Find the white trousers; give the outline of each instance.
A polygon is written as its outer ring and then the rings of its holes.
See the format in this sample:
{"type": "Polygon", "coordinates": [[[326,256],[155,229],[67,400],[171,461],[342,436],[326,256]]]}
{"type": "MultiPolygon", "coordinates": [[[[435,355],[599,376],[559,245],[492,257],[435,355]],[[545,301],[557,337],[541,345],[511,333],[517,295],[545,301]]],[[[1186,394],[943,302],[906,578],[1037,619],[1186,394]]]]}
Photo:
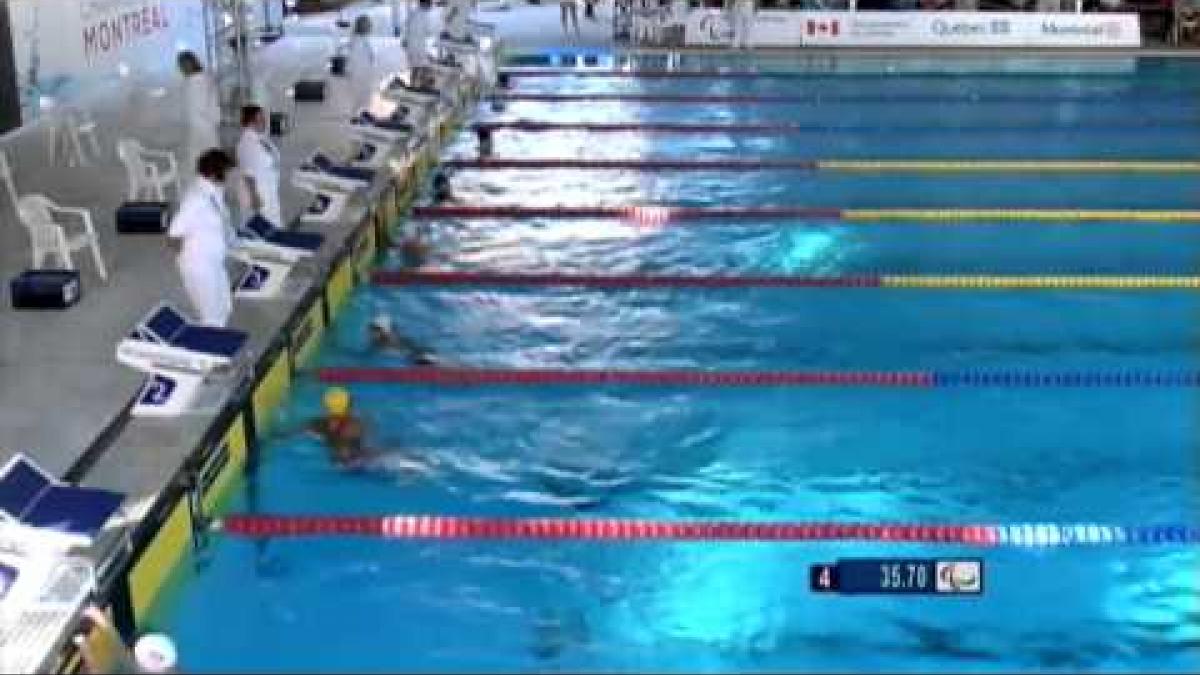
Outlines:
{"type": "Polygon", "coordinates": [[[279,186],[277,182],[274,184],[268,184],[263,187],[260,192],[260,197],[262,201],[262,206],[261,215],[277,227],[285,228],[287,224],[283,220],[279,186]]]}
{"type": "MultiPolygon", "coordinates": [[[[276,227],[284,228],[287,224],[283,220],[278,175],[276,174],[273,181],[260,176],[255,178],[255,185],[262,203],[262,207],[259,213],[276,227]]],[[[239,177],[238,190],[239,204],[244,222],[248,222],[254,215],[250,193],[244,182],[239,177]]]]}
{"type": "Polygon", "coordinates": [[[195,312],[198,322],[203,325],[217,327],[226,327],[234,306],[230,280],[223,260],[215,258],[203,259],[192,259],[179,255],[177,262],[183,285],[195,312]]]}
{"type": "Polygon", "coordinates": [[[187,134],[187,154],[180,169],[182,173],[188,176],[195,176],[196,163],[201,155],[211,149],[221,147],[217,127],[200,120],[189,120],[187,134]]]}
{"type": "Polygon", "coordinates": [[[733,47],[738,49],[750,47],[750,38],[751,28],[753,24],[753,13],[744,11],[735,11],[733,14],[733,47]]]}

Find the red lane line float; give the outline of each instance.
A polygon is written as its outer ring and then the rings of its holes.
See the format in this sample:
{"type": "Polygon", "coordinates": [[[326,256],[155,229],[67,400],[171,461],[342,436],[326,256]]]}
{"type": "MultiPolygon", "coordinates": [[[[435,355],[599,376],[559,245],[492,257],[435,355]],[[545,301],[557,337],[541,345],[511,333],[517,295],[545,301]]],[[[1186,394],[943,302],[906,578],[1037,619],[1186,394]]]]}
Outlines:
{"type": "Polygon", "coordinates": [[[810,171],[818,169],[818,162],[810,159],[679,159],[665,158],[631,159],[519,158],[479,158],[475,159],[449,159],[442,162],[446,168],[483,170],[496,169],[531,169],[638,170],[644,171],[667,170],[699,171],[708,170],[728,171],[733,170],[753,171],[758,170],[799,170],[810,171]]]}
{"type": "Polygon", "coordinates": [[[469,369],[420,367],[416,368],[324,368],[319,371],[320,381],[327,383],[373,383],[455,385],[612,385],[750,387],[775,386],[827,386],[934,387],[933,373],[918,371],[726,371],[515,369],[469,369]]]}
{"type": "Polygon", "coordinates": [[[646,206],[624,207],[595,206],[583,207],[537,207],[508,205],[484,206],[432,206],[414,207],[413,217],[429,219],[507,218],[512,219],[540,218],[571,219],[587,218],[591,219],[612,218],[637,220],[641,214],[653,211],[672,221],[703,220],[743,220],[793,218],[804,218],[824,220],[840,220],[843,215],[843,209],[784,206],[707,207],[666,207],[646,206]]]}
{"type": "Polygon", "coordinates": [[[429,539],[452,540],[477,539],[521,540],[727,541],[822,542],[834,541],[889,542],[984,547],[1040,547],[1193,545],[1200,544],[1200,528],[1183,525],[1112,526],[1093,523],[1058,524],[1050,523],[1020,523],[1007,525],[801,522],[677,521],[630,519],[490,518],[417,515],[377,516],[286,516],[235,514],[213,522],[213,528],[231,535],[253,538],[340,536],[356,536],[395,539],[429,539]]]}
{"type": "Polygon", "coordinates": [[[875,288],[881,287],[881,278],[877,276],[811,277],[788,275],[745,276],[741,275],[657,275],[653,276],[635,275],[586,275],[551,273],[540,274],[463,272],[443,271],[415,272],[396,270],[382,270],[372,274],[374,284],[389,286],[423,285],[444,286],[568,286],[611,289],[630,288],[875,288]]]}

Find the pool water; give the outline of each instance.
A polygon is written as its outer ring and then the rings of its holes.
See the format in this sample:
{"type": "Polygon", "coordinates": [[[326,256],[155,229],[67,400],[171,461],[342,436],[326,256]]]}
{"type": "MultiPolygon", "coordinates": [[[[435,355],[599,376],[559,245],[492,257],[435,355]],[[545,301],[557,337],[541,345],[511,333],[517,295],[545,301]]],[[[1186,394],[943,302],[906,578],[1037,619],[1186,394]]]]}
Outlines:
{"type": "MultiPolygon", "coordinates": [[[[250,541],[216,537],[153,622],[177,638],[188,671],[844,671],[1193,671],[1200,667],[1199,555],[1186,548],[986,549],[987,591],[979,598],[836,597],[809,593],[808,566],[842,557],[978,555],[978,550],[920,545],[848,544],[409,542],[348,539],[250,541]]],[[[352,392],[378,448],[424,459],[436,470],[431,479],[396,470],[347,475],[331,466],[324,448],[305,436],[283,433],[267,445],[259,476],[231,508],[263,514],[421,514],[949,523],[1086,522],[1117,524],[1197,522],[1197,393],[1188,389],[987,389],[522,387],[437,388],[413,385],[353,385],[352,392]]],[[[1200,305],[1194,292],[998,291],[870,289],[754,290],[375,287],[355,294],[318,357],[319,366],[405,367],[403,356],[369,351],[364,326],[379,310],[450,364],[462,366],[683,369],[1197,369],[1200,305]]],[[[666,122],[785,120],[827,127],[819,131],[762,136],[496,131],[496,157],[1070,158],[1195,159],[1198,67],[1149,59],[1105,72],[1022,75],[1005,72],[951,75],[908,62],[838,58],[857,73],[754,80],[696,79],[516,78],[515,91],[695,94],[814,94],[863,100],[791,106],[509,102],[501,112],[480,106],[479,121],[666,122]],[[984,95],[1029,98],[1030,103],[989,103],[984,95]],[[883,104],[896,91],[927,102],[883,104]],[[938,103],[974,94],[975,103],[938,103]]],[[[1193,274],[1200,235],[1190,226],[1125,223],[936,225],[717,222],[651,229],[607,221],[446,221],[429,224],[440,268],[500,272],[803,274],[1193,274]]],[[[458,199],[468,204],[799,204],[838,207],[935,207],[1196,208],[1192,178],[1172,175],[848,175],[773,171],[672,173],[463,169],[451,176],[458,199]]],[[[318,412],[322,387],[310,374],[278,416],[281,429],[295,429],[318,412]]],[[[681,68],[758,66],[787,72],[787,60],[738,61],[696,57],[681,68]]],[[[472,157],[474,136],[464,132],[445,154],[472,157]]]]}

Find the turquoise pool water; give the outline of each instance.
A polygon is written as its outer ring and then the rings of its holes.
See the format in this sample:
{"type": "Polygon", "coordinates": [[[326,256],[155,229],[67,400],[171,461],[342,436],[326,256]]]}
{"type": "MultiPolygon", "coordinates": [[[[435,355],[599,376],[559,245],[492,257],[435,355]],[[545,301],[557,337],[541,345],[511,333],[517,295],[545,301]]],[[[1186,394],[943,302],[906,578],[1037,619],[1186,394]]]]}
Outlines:
{"type": "MultiPolygon", "coordinates": [[[[1193,671],[1200,666],[1200,611],[1194,549],[986,550],[987,592],[974,599],[815,596],[808,591],[808,565],[849,556],[938,556],[973,552],[953,547],[841,544],[414,542],[332,539],[255,542],[216,537],[155,621],[177,638],[189,671],[706,671],[1193,671]]],[[[1181,389],[740,389],[601,387],[479,388],[355,385],[352,393],[378,448],[421,457],[436,469],[429,480],[386,471],[350,475],[333,468],[319,443],[284,434],[267,444],[261,473],[232,509],[271,514],[433,514],[986,523],[1080,521],[1121,524],[1197,522],[1197,392],[1181,389]]],[[[368,351],[364,331],[371,314],[386,310],[406,334],[462,366],[689,369],[1198,368],[1200,300],[1189,292],[935,291],[872,289],[749,291],[375,288],[357,293],[331,333],[318,365],[406,366],[402,356],[368,351]]],[[[846,60],[861,73],[755,80],[516,79],[516,91],[723,94],[806,92],[866,97],[901,91],[931,99],[921,104],[846,103],[770,107],[511,102],[501,112],[480,107],[478,120],[661,122],[774,119],[824,125],[821,131],[763,136],[496,132],[497,157],[763,156],[825,158],[1196,158],[1195,66],[1149,60],[1095,74],[1002,73],[944,74],[952,60],[920,69],[905,61],[846,60]],[[973,93],[1031,97],[1028,104],[938,104],[973,93]],[[1101,101],[1046,103],[1046,98],[1082,92],[1101,101]],[[1125,126],[1157,116],[1178,126],[1125,126]]],[[[440,268],[497,271],[814,274],[1195,273],[1200,236],[1191,226],[1121,223],[1098,225],[983,224],[966,227],[788,222],[681,225],[653,231],[610,221],[449,221],[428,224],[440,268]]],[[[459,200],[475,204],[811,204],[821,206],[1196,208],[1196,190],[1188,176],[857,176],[776,172],[712,173],[461,170],[451,177],[459,200]]],[[[308,375],[279,416],[292,429],[317,412],[322,387],[308,375]]],[[[789,68],[783,59],[744,63],[697,58],[676,65],[789,68]]],[[[472,156],[474,137],[463,133],[446,155],[472,156]]]]}

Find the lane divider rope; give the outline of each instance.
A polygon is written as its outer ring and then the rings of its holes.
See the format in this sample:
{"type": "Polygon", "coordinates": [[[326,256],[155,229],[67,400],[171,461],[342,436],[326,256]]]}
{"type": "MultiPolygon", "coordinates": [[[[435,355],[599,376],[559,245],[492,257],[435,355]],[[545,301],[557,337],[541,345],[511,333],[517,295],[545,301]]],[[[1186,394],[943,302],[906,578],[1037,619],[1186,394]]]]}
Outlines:
{"type": "Polygon", "coordinates": [[[1175,174],[1200,172],[1200,161],[1110,160],[819,160],[792,158],[767,158],[745,159],[728,158],[706,159],[670,158],[620,159],[544,158],[452,158],[444,161],[442,166],[453,169],[490,170],[557,170],[718,171],[748,171],[781,170],[840,172],[974,173],[1152,173],[1175,174]]]}
{"type": "MultiPolygon", "coordinates": [[[[720,69],[699,70],[653,70],[579,69],[527,68],[503,68],[499,72],[512,78],[549,78],[572,77],[616,78],[625,79],[803,79],[813,77],[808,73],[779,71],[736,71],[720,69]]],[[[836,75],[830,72],[829,76],[836,75]]]]}
{"type": "Polygon", "coordinates": [[[857,387],[934,389],[941,388],[1191,388],[1200,386],[1200,371],[1139,369],[1060,371],[1036,370],[1014,370],[844,371],[749,371],[528,369],[412,367],[407,368],[333,367],[318,370],[319,381],[329,384],[412,384],[446,386],[508,386],[582,385],[720,387],[857,387]]]}
{"type": "MultiPolygon", "coordinates": [[[[533,93],[507,92],[495,94],[494,99],[511,102],[566,103],[588,103],[607,102],[647,104],[668,103],[672,104],[763,105],[786,104],[881,104],[930,103],[1008,104],[1107,103],[1124,103],[1125,99],[1107,93],[1055,95],[977,94],[940,95],[936,94],[852,95],[813,94],[807,95],[756,95],[653,94],[599,93],[533,93]]],[[[1192,96],[1169,93],[1147,93],[1138,97],[1140,101],[1174,102],[1195,106],[1192,96]]]]}
{"type": "Polygon", "coordinates": [[[916,171],[939,172],[1096,172],[1165,173],[1190,173],[1200,171],[1200,161],[1116,160],[816,160],[817,170],[854,172],[865,171],[916,171]]]}
{"type": "Polygon", "coordinates": [[[1134,275],[943,275],[869,275],[847,276],[748,275],[601,275],[550,273],[503,273],[456,271],[415,272],[394,270],[379,270],[372,275],[373,283],[383,286],[561,286],[606,289],[675,288],[871,288],[953,290],[981,289],[1028,290],[1084,289],[1107,290],[1183,290],[1200,289],[1200,276],[1134,275]]]}
{"type": "Polygon", "coordinates": [[[618,219],[636,222],[651,220],[655,223],[698,221],[743,221],[791,219],[869,223],[898,222],[961,223],[997,222],[1076,223],[1089,222],[1200,223],[1200,210],[1080,209],[1022,209],[1000,208],[957,209],[919,208],[846,209],[794,206],[721,206],[699,207],[658,206],[569,206],[456,205],[414,207],[412,217],[424,219],[523,219],[534,218],[557,219],[618,219]]]}
{"type": "Polygon", "coordinates": [[[1001,525],[891,524],[867,524],[816,522],[676,521],[633,519],[488,518],[426,515],[366,516],[293,516],[232,514],[214,522],[212,528],[225,534],[250,538],[311,537],[364,537],[405,540],[536,540],[744,542],[880,542],[987,547],[1050,547],[1191,546],[1200,543],[1200,528],[1178,525],[1121,526],[1091,523],[1069,524],[1034,523],[1001,525]]]}
{"type": "Polygon", "coordinates": [[[1137,133],[1188,130],[1196,130],[1200,122],[1192,119],[1160,118],[1134,122],[1092,122],[1082,121],[1069,125],[1057,125],[1052,122],[1029,124],[1001,124],[985,126],[889,124],[853,125],[809,124],[784,122],[772,123],[565,123],[522,120],[507,122],[476,123],[471,127],[474,131],[563,132],[579,131],[592,133],[733,134],[753,134],[852,133],[856,134],[871,133],[904,134],[927,133],[946,134],[1019,132],[1024,133],[1068,133],[1085,131],[1137,133]]]}
{"type": "Polygon", "coordinates": [[[530,158],[482,158],[478,159],[452,158],[442,162],[446,168],[482,170],[495,169],[576,169],[599,170],[611,169],[654,170],[749,170],[786,169],[812,171],[818,169],[818,161],[802,159],[779,159],[767,158],[756,160],[728,159],[688,159],[658,158],[636,159],[530,158]]]}
{"type": "MultiPolygon", "coordinates": [[[[842,82],[849,78],[855,81],[870,80],[895,80],[898,74],[886,72],[845,72],[746,70],[719,68],[678,70],[646,69],[511,67],[498,71],[512,78],[586,78],[619,79],[717,79],[727,80],[770,79],[796,80],[829,79],[842,82]]],[[[1197,90],[1172,87],[1147,90],[1143,88],[1134,91],[1120,90],[1108,93],[1115,96],[1136,96],[1142,93],[1175,94],[1179,96],[1193,96],[1197,94],[1197,90]]],[[[964,74],[947,71],[933,72],[903,73],[903,77],[936,78],[961,78],[964,74]]],[[[1017,77],[1061,77],[1061,73],[1011,73],[1017,77]]],[[[1107,79],[1125,84],[1127,76],[1108,74],[1107,79]]],[[[1103,74],[1093,73],[1087,76],[1089,80],[1107,77],[1103,74]]]]}

